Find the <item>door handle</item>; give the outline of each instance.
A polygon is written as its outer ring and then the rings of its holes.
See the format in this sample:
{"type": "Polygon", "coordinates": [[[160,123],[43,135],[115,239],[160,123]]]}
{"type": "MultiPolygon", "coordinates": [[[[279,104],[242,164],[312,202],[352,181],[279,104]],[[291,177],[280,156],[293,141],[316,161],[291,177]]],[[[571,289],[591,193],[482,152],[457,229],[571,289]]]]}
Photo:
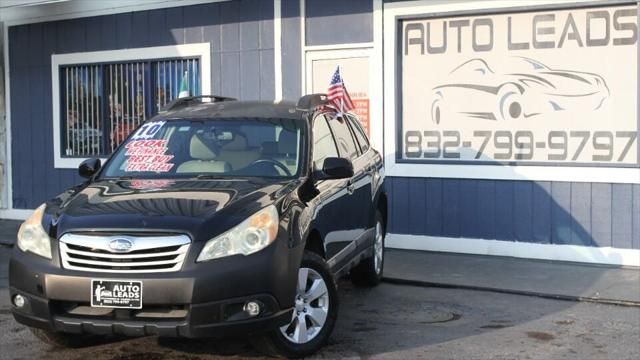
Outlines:
{"type": "Polygon", "coordinates": [[[367,172],[370,174],[373,174],[375,171],[375,167],[373,166],[371,166],[367,168],[367,172]]]}
{"type": "Polygon", "coordinates": [[[346,189],[347,189],[348,194],[353,194],[355,190],[355,185],[350,181],[348,184],[346,189]]]}

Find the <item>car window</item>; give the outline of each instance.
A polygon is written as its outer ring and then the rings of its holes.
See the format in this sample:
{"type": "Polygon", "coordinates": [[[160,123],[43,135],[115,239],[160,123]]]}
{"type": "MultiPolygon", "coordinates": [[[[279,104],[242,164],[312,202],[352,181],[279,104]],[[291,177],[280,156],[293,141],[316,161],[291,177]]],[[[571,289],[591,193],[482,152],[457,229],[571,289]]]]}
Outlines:
{"type": "Polygon", "coordinates": [[[340,156],[344,158],[350,159],[354,159],[358,157],[358,150],[352,135],[343,117],[332,118],[332,119],[328,121],[334,134],[339,151],[340,156]]]}
{"type": "Polygon", "coordinates": [[[359,143],[361,150],[362,153],[365,153],[369,148],[370,147],[369,142],[366,136],[363,131],[362,127],[358,123],[359,120],[353,117],[349,116],[348,118],[350,123],[350,126],[354,133],[357,141],[359,143]]]}
{"type": "Polygon", "coordinates": [[[330,129],[327,123],[325,116],[321,115],[314,120],[313,135],[314,141],[313,154],[314,168],[319,169],[321,168],[325,158],[330,157],[338,157],[337,148],[330,129]]]}
{"type": "Polygon", "coordinates": [[[272,118],[216,118],[212,119],[192,119],[146,122],[130,136],[127,140],[113,155],[100,176],[161,179],[166,178],[186,178],[199,176],[234,177],[292,177],[298,174],[300,167],[300,150],[303,137],[302,128],[295,120],[272,118]]]}

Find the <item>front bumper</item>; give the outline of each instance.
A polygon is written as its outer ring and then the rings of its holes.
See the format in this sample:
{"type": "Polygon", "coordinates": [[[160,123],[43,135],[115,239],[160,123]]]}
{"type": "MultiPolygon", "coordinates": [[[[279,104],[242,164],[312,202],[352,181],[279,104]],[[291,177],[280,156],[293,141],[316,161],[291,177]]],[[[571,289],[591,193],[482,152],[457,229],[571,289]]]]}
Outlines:
{"type": "MultiPolygon", "coordinates": [[[[147,312],[151,317],[138,316],[141,312],[125,309],[115,309],[106,315],[79,315],[63,310],[60,303],[25,294],[11,287],[11,296],[21,294],[28,300],[24,310],[12,309],[15,320],[27,326],[62,332],[76,334],[141,336],[185,337],[190,338],[228,336],[264,332],[286,324],[291,320],[292,309],[279,309],[273,297],[266,295],[259,295],[201,304],[189,305],[184,309],[185,316],[173,318],[164,316],[172,311],[154,312],[147,312]],[[266,311],[254,318],[248,318],[242,311],[242,307],[246,301],[258,300],[266,311]],[[246,316],[244,320],[232,319],[238,317],[246,316]]],[[[88,308],[83,305],[71,308],[72,311],[79,308],[88,308]]]]}
{"type": "Polygon", "coordinates": [[[273,329],[290,322],[294,301],[297,272],[303,250],[301,246],[289,248],[286,241],[277,241],[269,247],[249,256],[234,256],[196,264],[194,258],[203,244],[194,243],[182,271],[167,273],[129,274],[94,273],[60,268],[57,253],[52,261],[14,249],[10,262],[9,279],[11,300],[19,293],[27,300],[22,308],[12,307],[12,313],[17,321],[28,326],[69,333],[86,334],[138,336],[153,335],[173,337],[204,337],[256,333],[273,329]],[[90,308],[92,279],[134,280],[143,281],[142,310],[90,308]],[[257,301],[262,307],[259,315],[251,317],[242,310],[247,301],[257,301]]]}

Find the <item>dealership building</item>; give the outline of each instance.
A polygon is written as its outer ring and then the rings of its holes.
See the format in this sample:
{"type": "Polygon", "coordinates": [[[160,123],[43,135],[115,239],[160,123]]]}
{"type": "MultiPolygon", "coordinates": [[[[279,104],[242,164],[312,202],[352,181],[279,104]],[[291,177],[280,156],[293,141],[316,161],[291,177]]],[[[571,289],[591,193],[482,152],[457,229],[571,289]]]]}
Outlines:
{"type": "Polygon", "coordinates": [[[373,146],[384,154],[389,210],[387,247],[632,266],[640,266],[640,231],[639,46],[639,5],[638,1],[561,0],[422,0],[418,1],[346,0],[121,0],[81,1],[3,0],[0,7],[2,53],[0,83],[0,159],[1,167],[0,218],[24,219],[41,203],[83,180],[77,174],[78,163],[90,157],[106,157],[130,131],[186,88],[192,95],[213,94],[248,100],[296,100],[303,94],[325,91],[338,66],[373,146]]]}

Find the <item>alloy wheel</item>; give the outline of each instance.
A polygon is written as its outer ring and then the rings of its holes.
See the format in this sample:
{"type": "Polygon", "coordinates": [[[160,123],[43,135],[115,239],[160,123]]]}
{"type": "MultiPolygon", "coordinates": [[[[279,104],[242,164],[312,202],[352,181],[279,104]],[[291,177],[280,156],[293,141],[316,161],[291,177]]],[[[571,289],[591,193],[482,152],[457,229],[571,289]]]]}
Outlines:
{"type": "Polygon", "coordinates": [[[290,323],[280,328],[281,333],[290,341],[297,344],[303,344],[308,342],[315,338],[323,329],[327,319],[329,308],[329,294],[326,283],[320,274],[312,268],[300,268],[298,275],[298,279],[295,303],[295,307],[292,318],[290,323]]]}

